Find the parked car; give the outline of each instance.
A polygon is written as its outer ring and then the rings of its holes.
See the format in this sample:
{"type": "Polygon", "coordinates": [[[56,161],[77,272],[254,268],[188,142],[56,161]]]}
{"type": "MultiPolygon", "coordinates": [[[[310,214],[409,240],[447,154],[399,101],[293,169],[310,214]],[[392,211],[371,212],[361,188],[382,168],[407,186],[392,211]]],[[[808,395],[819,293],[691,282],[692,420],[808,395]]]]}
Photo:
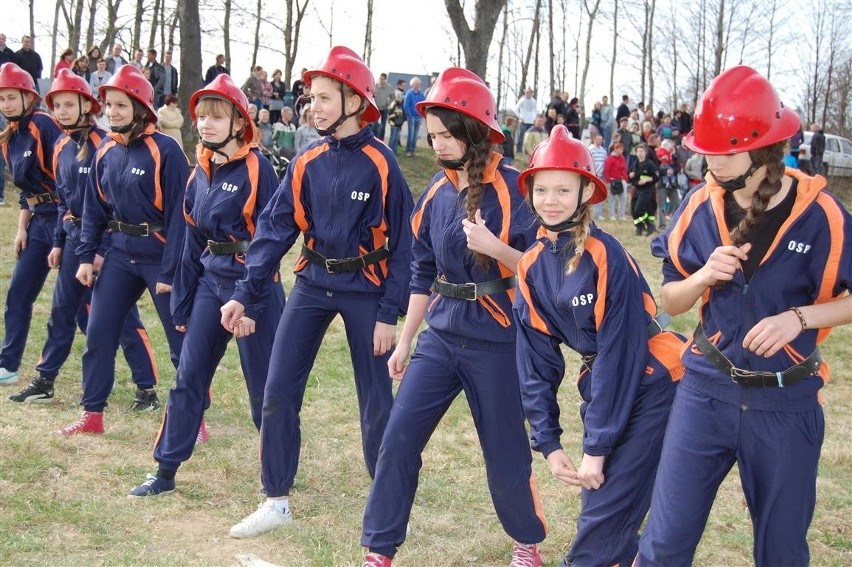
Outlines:
{"type": "MultiPolygon", "coordinates": [[[[842,137],[830,134],[825,134],[825,151],[823,157],[823,162],[828,176],[848,177],[852,175],[852,141],[842,137]]],[[[812,132],[804,132],[804,142],[800,145],[798,161],[800,169],[812,174],[810,144],[813,134],[812,132]]]]}

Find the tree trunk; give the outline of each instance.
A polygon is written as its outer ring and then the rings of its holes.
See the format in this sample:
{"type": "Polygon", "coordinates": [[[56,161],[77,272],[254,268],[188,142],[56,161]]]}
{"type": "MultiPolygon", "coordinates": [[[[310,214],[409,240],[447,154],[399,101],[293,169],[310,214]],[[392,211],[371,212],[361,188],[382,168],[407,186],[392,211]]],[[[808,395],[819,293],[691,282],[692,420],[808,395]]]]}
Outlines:
{"type": "Polygon", "coordinates": [[[372,26],[373,4],[373,0],[367,0],[367,17],[363,53],[363,58],[368,68],[371,64],[372,42],[372,26]]]}
{"type": "Polygon", "coordinates": [[[122,0],[107,0],[107,19],[108,25],[101,47],[102,54],[109,54],[108,48],[114,44],[118,30],[116,26],[116,22],[122,0]]]}
{"type": "Polygon", "coordinates": [[[498,65],[496,103],[498,114],[502,105],[505,106],[503,83],[503,77],[505,49],[508,32],[508,7],[504,5],[503,14],[503,23],[498,52],[498,65]]]}
{"type": "MultiPolygon", "coordinates": [[[[175,37],[175,31],[177,26],[179,14],[177,7],[173,13],[169,26],[168,41],[168,51],[174,51],[175,37]]],[[[198,69],[199,73],[201,72],[201,68],[198,69]]]]}
{"type": "Polygon", "coordinates": [[[36,37],[34,27],[34,0],[29,0],[29,34],[32,40],[33,50],[36,46],[36,37]]]}
{"type": "MultiPolygon", "coordinates": [[[[152,12],[153,14],[147,48],[153,48],[156,44],[156,36],[157,30],[160,25],[160,20],[161,0],[154,0],[154,8],[152,12]]],[[[161,48],[160,53],[160,60],[162,60],[163,51],[161,48]]]]}
{"type": "Polygon", "coordinates": [[[614,0],[613,21],[613,32],[612,55],[610,65],[609,98],[614,106],[616,101],[614,87],[614,77],[616,64],[618,39],[618,12],[619,0],[614,0]]]}
{"type": "MultiPolygon", "coordinates": [[[[527,83],[527,73],[532,55],[533,49],[537,41],[539,35],[540,17],[540,13],[542,0],[536,0],[534,19],[530,37],[521,71],[521,75],[518,87],[518,98],[522,95],[527,83]]],[[[537,84],[534,80],[533,84],[537,84]]]]}
{"type": "Polygon", "coordinates": [[[581,79],[580,87],[577,96],[580,100],[582,105],[585,99],[586,89],[586,83],[590,61],[591,40],[594,22],[600,5],[600,0],[595,0],[594,6],[590,11],[588,4],[588,0],[583,0],[583,6],[589,18],[587,29],[585,45],[585,53],[584,66],[581,79]]]}
{"type": "MultiPolygon", "coordinates": [[[[63,0],[56,0],[54,19],[52,31],[52,37],[56,39],[58,32],[60,9],[64,9],[64,4],[62,4],[63,0]]],[[[50,77],[52,77],[53,69],[53,65],[55,64],[57,56],[57,45],[55,39],[51,42],[52,44],[51,57],[45,70],[47,71],[50,77]]],[[[35,41],[32,39],[33,49],[35,49],[35,41]]],[[[36,85],[37,91],[38,89],[38,85],[36,85]]]]}
{"type": "Polygon", "coordinates": [[[257,64],[257,55],[259,48],[260,32],[260,28],[262,16],[262,0],[257,0],[256,9],[256,17],[254,35],[254,40],[251,64],[252,70],[257,64]]]}
{"type": "Polygon", "coordinates": [[[301,25],[309,4],[309,0],[290,0],[286,0],[286,15],[285,26],[283,35],[284,39],[284,51],[285,63],[283,81],[290,86],[293,73],[293,69],[298,51],[301,29],[301,25]],[[295,19],[294,16],[294,6],[295,8],[295,19]]]}
{"type": "Polygon", "coordinates": [[[232,0],[224,0],[225,7],[225,11],[223,23],[223,41],[224,45],[225,67],[231,70],[230,40],[231,16],[232,0]]]}
{"type": "Polygon", "coordinates": [[[88,15],[88,23],[86,35],[86,46],[87,53],[94,45],[95,18],[96,16],[97,0],[90,0],[88,15]]]}
{"type": "Polygon", "coordinates": [[[547,96],[551,96],[557,89],[557,82],[555,66],[555,42],[553,18],[553,12],[552,1],[547,2],[548,12],[548,35],[549,51],[550,55],[549,60],[550,86],[550,92],[547,96]]]}
{"type": "Polygon", "coordinates": [[[144,11],[144,0],[136,0],[135,20],[134,23],[131,42],[132,44],[131,49],[141,48],[141,27],[144,11]]]}
{"type": "Polygon", "coordinates": [[[720,0],[718,9],[715,34],[714,67],[713,77],[718,76],[722,70],[722,64],[724,57],[724,22],[725,0],[720,0]]]}
{"type": "Polygon", "coordinates": [[[648,82],[649,90],[647,104],[653,107],[654,97],[655,76],[654,59],[654,38],[653,34],[655,18],[656,0],[650,0],[650,12],[649,23],[652,24],[647,27],[648,43],[647,41],[648,53],[648,82]]]}
{"type": "Polygon", "coordinates": [[[194,145],[196,139],[195,128],[188,114],[188,103],[192,94],[202,86],[201,73],[202,66],[201,55],[200,17],[198,0],[178,0],[178,7],[180,24],[180,69],[184,70],[179,86],[179,99],[184,102],[181,107],[184,115],[183,138],[189,146],[194,145]]]}
{"type": "Polygon", "coordinates": [[[453,28],[464,52],[465,58],[465,67],[482,78],[486,77],[488,58],[488,51],[497,20],[508,0],[476,0],[474,26],[472,30],[469,26],[459,0],[445,0],[446,9],[453,28]]]}
{"type": "Polygon", "coordinates": [[[76,2],[74,13],[74,22],[69,39],[69,48],[73,50],[76,55],[80,50],[80,44],[82,23],[82,19],[84,4],[84,0],[75,0],[76,2]]]}

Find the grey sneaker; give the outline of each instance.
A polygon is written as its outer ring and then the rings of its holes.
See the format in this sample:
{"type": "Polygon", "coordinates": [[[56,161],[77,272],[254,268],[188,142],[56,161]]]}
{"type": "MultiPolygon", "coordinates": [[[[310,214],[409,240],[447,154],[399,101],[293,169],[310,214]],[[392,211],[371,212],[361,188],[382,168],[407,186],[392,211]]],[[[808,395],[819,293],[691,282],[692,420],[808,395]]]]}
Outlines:
{"type": "Polygon", "coordinates": [[[152,389],[148,390],[136,388],[137,389],[134,401],[130,409],[137,412],[149,412],[157,410],[160,406],[160,404],[156,392],[152,389]]]}
{"type": "Polygon", "coordinates": [[[36,376],[28,386],[18,393],[8,397],[9,401],[20,403],[49,403],[53,401],[54,397],[54,392],[53,381],[47,380],[40,376],[36,376]]]}
{"type": "Polygon", "coordinates": [[[283,526],[292,522],[292,516],[289,507],[284,514],[276,510],[273,502],[268,500],[259,506],[257,510],[232,527],[229,532],[230,536],[236,538],[247,538],[257,536],[283,526]]]}
{"type": "Polygon", "coordinates": [[[0,367],[0,385],[12,385],[18,383],[19,379],[20,371],[10,371],[4,368],[0,367]]]}

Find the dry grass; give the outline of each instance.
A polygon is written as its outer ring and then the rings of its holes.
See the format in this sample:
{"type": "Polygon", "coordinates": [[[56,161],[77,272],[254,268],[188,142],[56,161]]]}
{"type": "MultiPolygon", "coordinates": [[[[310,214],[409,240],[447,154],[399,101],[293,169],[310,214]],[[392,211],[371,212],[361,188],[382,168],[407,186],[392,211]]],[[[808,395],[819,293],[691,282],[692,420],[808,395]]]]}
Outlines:
{"type": "MultiPolygon", "coordinates": [[[[370,483],[362,461],[353,384],[342,325],[334,321],[310,380],[302,416],[304,442],[301,464],[291,501],[296,521],[291,527],[248,541],[229,539],[226,530],[261,502],[256,433],[249,418],[247,399],[235,350],[229,350],[214,381],[214,400],[207,417],[212,439],[180,471],[175,495],[138,501],[125,496],[154,466],[150,452],[161,414],[134,415],[127,412],[134,392],[126,366],[119,355],[117,387],[106,417],[106,435],[63,439],[52,431],[75,420],[79,411],[81,337],[57,382],[57,402],[49,406],[22,407],[5,402],[0,405],[0,565],[223,565],[234,565],[237,553],[251,553],[283,566],[358,566],[361,557],[360,522],[370,483]]],[[[495,518],[486,486],[478,442],[464,399],[460,397],[439,427],[424,455],[424,468],[412,518],[413,534],[398,555],[400,565],[439,566],[506,565],[512,545],[495,518]]],[[[852,565],[852,368],[852,328],[835,330],[824,349],[833,369],[832,383],[824,390],[827,430],[819,479],[817,511],[810,534],[813,566],[852,565]]],[[[751,565],[751,526],[737,478],[731,474],[722,487],[696,560],[696,566],[751,565]]],[[[557,565],[571,539],[579,506],[579,492],[562,488],[552,479],[538,454],[534,461],[551,534],[542,546],[547,565],[557,565]]],[[[633,237],[625,223],[602,223],[631,249],[657,292],[660,278],[658,262],[649,255],[646,239],[633,237]]],[[[29,379],[43,341],[53,276],[38,301],[23,369],[29,379]]],[[[12,206],[0,210],[0,238],[4,252],[0,261],[0,294],[4,299],[13,262],[10,251],[17,211],[12,206]]],[[[160,396],[164,399],[173,379],[162,332],[147,298],[140,305],[161,362],[160,396]]],[[[560,392],[568,445],[578,454],[578,397],[569,380],[560,392]]],[[[431,160],[420,156],[402,163],[418,192],[432,172],[431,160]]],[[[695,316],[683,316],[674,323],[677,329],[689,333],[695,316]]],[[[292,256],[283,262],[286,289],[290,289],[292,256]]]]}

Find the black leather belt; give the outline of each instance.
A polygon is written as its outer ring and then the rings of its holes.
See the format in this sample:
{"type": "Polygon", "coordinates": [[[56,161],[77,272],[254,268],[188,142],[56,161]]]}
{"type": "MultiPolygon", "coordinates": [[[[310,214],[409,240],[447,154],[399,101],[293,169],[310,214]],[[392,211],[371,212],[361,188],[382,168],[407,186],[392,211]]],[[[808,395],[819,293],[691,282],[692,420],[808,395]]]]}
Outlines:
{"type": "MultiPolygon", "coordinates": [[[[649,339],[663,332],[671,322],[671,317],[667,312],[662,312],[652,319],[647,326],[647,333],[649,339]]],[[[594,362],[597,357],[598,352],[582,357],[582,364],[591,372],[594,362]]]]}
{"type": "Polygon", "coordinates": [[[357,271],[370,265],[375,264],[389,257],[390,253],[389,249],[385,247],[380,248],[362,256],[336,259],[331,258],[327,258],[303,244],[301,251],[301,255],[311,262],[319,265],[325,268],[328,273],[344,273],[357,271]]]}
{"type": "Polygon", "coordinates": [[[73,226],[77,227],[81,227],[82,223],[82,222],[81,218],[77,217],[74,216],[69,214],[67,218],[67,220],[69,220],[73,226]]]}
{"type": "Polygon", "coordinates": [[[31,206],[36,206],[42,204],[53,203],[53,198],[50,193],[44,193],[40,194],[31,195],[26,198],[26,202],[31,206]]]}
{"type": "Polygon", "coordinates": [[[146,237],[157,231],[162,231],[165,225],[157,223],[130,224],[115,220],[109,220],[108,224],[110,228],[116,231],[133,236],[146,237]]]}
{"type": "Polygon", "coordinates": [[[483,296],[489,295],[508,290],[516,286],[517,281],[515,275],[485,282],[475,282],[459,284],[451,283],[441,279],[436,279],[429,289],[445,297],[474,301],[483,296]]]}
{"type": "Polygon", "coordinates": [[[213,255],[226,255],[243,253],[247,251],[249,247],[250,241],[246,240],[238,241],[233,241],[219,242],[208,240],[207,243],[208,248],[213,255]]]}
{"type": "Polygon", "coordinates": [[[732,381],[746,387],[754,387],[758,388],[790,386],[799,382],[808,376],[817,373],[822,359],[819,347],[804,361],[781,372],[752,371],[734,367],[731,361],[725,357],[707,337],[700,324],[696,328],[693,337],[696,345],[703,355],[718,369],[731,377],[732,381]]]}

